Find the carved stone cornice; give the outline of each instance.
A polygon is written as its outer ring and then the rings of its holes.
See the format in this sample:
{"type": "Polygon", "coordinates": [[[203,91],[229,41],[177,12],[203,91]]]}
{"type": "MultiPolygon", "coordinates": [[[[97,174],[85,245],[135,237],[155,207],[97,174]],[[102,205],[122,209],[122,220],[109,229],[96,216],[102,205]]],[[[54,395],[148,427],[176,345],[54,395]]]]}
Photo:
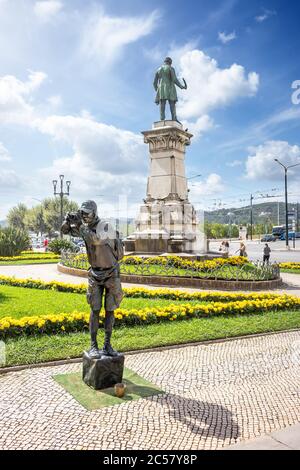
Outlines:
{"type": "Polygon", "coordinates": [[[185,147],[189,145],[191,140],[192,134],[189,133],[176,128],[160,128],[142,132],[144,136],[144,142],[149,145],[149,149],[151,153],[159,151],[169,151],[176,150],[180,152],[185,153],[185,147]]]}

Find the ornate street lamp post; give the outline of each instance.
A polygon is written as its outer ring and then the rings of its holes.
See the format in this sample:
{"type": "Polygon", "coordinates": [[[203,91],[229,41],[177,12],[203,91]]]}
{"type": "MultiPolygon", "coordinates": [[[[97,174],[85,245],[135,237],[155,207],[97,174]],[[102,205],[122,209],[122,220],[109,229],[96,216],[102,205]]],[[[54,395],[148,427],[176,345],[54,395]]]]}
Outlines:
{"type": "MultiPolygon", "coordinates": [[[[59,225],[62,225],[63,221],[63,197],[65,196],[69,196],[69,191],[71,183],[71,181],[66,181],[66,185],[67,189],[65,193],[64,190],[63,186],[64,180],[64,175],[59,175],[60,181],[60,192],[57,191],[57,185],[58,181],[56,180],[54,180],[52,181],[54,190],[54,195],[57,196],[57,195],[60,196],[60,220],[61,224],[59,225]]],[[[61,232],[60,231],[60,235],[61,239],[63,237],[61,232]]]]}

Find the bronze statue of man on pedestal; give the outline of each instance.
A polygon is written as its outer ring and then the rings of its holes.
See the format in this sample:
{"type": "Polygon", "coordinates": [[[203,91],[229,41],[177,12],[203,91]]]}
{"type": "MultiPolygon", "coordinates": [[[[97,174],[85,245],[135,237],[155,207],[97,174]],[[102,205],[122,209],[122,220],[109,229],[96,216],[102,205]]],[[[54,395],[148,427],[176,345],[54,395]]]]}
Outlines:
{"type": "Polygon", "coordinates": [[[155,102],[156,104],[160,104],[160,119],[165,121],[165,109],[167,99],[169,102],[172,120],[178,121],[176,113],[176,101],[178,101],[176,89],[175,85],[182,89],[186,89],[187,85],[184,79],[182,79],[184,84],[182,85],[178,79],[175,70],[172,66],[172,60],[170,57],[166,57],[162,66],[156,72],[153,85],[156,92],[157,92],[155,102]]]}
{"type": "Polygon", "coordinates": [[[117,356],[118,354],[112,347],[110,342],[114,323],[114,310],[118,308],[123,297],[120,279],[120,273],[119,262],[124,255],[123,246],[122,242],[119,237],[119,233],[107,222],[100,219],[97,214],[97,204],[93,201],[89,200],[84,202],[78,212],[67,214],[64,222],[61,228],[62,233],[83,238],[85,245],[90,266],[88,274],[88,283],[87,300],[91,307],[90,320],[89,324],[91,339],[91,348],[88,353],[90,358],[99,358],[102,356],[117,356]],[[104,325],[105,337],[103,349],[99,351],[97,341],[97,334],[99,327],[99,316],[102,305],[102,298],[104,294],[105,300],[105,316],[104,325]]]}

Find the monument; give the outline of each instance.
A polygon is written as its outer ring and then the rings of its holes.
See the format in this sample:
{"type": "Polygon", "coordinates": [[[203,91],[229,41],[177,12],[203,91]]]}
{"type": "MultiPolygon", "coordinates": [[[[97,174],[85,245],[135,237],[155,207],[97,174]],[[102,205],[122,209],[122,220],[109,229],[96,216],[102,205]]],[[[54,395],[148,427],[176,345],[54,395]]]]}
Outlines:
{"type": "Polygon", "coordinates": [[[144,141],[149,147],[150,166],[145,200],[140,208],[136,223],[136,230],[125,242],[126,251],[140,253],[194,253],[200,250],[198,224],[196,212],[188,197],[187,179],[185,173],[185,155],[186,147],[190,145],[192,134],[187,131],[177,119],[176,108],[177,96],[176,85],[183,90],[188,87],[184,79],[182,85],[177,77],[173,67],[171,58],[167,57],[161,67],[157,70],[154,80],[154,88],[156,92],[155,102],[160,106],[160,121],[154,122],[152,129],[143,131],[144,141]],[[169,102],[172,120],[165,120],[165,108],[167,100],[169,102]]]}
{"type": "Polygon", "coordinates": [[[83,353],[83,379],[86,384],[96,389],[106,388],[122,382],[124,363],[124,356],[113,349],[111,345],[111,339],[114,322],[114,310],[118,308],[123,297],[120,279],[120,273],[119,262],[124,255],[123,246],[118,233],[110,224],[98,217],[96,203],[92,201],[85,201],[77,213],[68,213],[61,229],[62,233],[83,238],[86,248],[89,263],[87,300],[91,308],[89,326],[91,345],[90,350],[83,353]],[[99,325],[99,318],[103,297],[105,304],[104,330],[105,336],[103,348],[98,349],[97,336],[99,325]]]}

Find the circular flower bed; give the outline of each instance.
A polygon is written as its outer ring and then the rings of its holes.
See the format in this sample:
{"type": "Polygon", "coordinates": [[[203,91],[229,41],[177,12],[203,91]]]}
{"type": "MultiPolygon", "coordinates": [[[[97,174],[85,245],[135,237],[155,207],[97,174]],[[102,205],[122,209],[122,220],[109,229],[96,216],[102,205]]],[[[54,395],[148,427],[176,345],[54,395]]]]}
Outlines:
{"type": "MultiPolygon", "coordinates": [[[[130,276],[142,276],[155,277],[155,283],[158,276],[162,278],[170,277],[177,278],[204,279],[236,281],[266,281],[280,279],[279,265],[275,263],[267,265],[260,263],[252,263],[243,257],[219,258],[212,260],[199,261],[193,260],[189,260],[179,256],[158,256],[150,257],[126,256],[120,263],[120,271],[124,278],[125,282],[130,282],[130,276]]],[[[75,255],[70,253],[62,253],[61,265],[68,268],[85,271],[89,268],[89,265],[86,254],[75,255]]],[[[140,282],[136,279],[135,282],[140,282]]]]}

